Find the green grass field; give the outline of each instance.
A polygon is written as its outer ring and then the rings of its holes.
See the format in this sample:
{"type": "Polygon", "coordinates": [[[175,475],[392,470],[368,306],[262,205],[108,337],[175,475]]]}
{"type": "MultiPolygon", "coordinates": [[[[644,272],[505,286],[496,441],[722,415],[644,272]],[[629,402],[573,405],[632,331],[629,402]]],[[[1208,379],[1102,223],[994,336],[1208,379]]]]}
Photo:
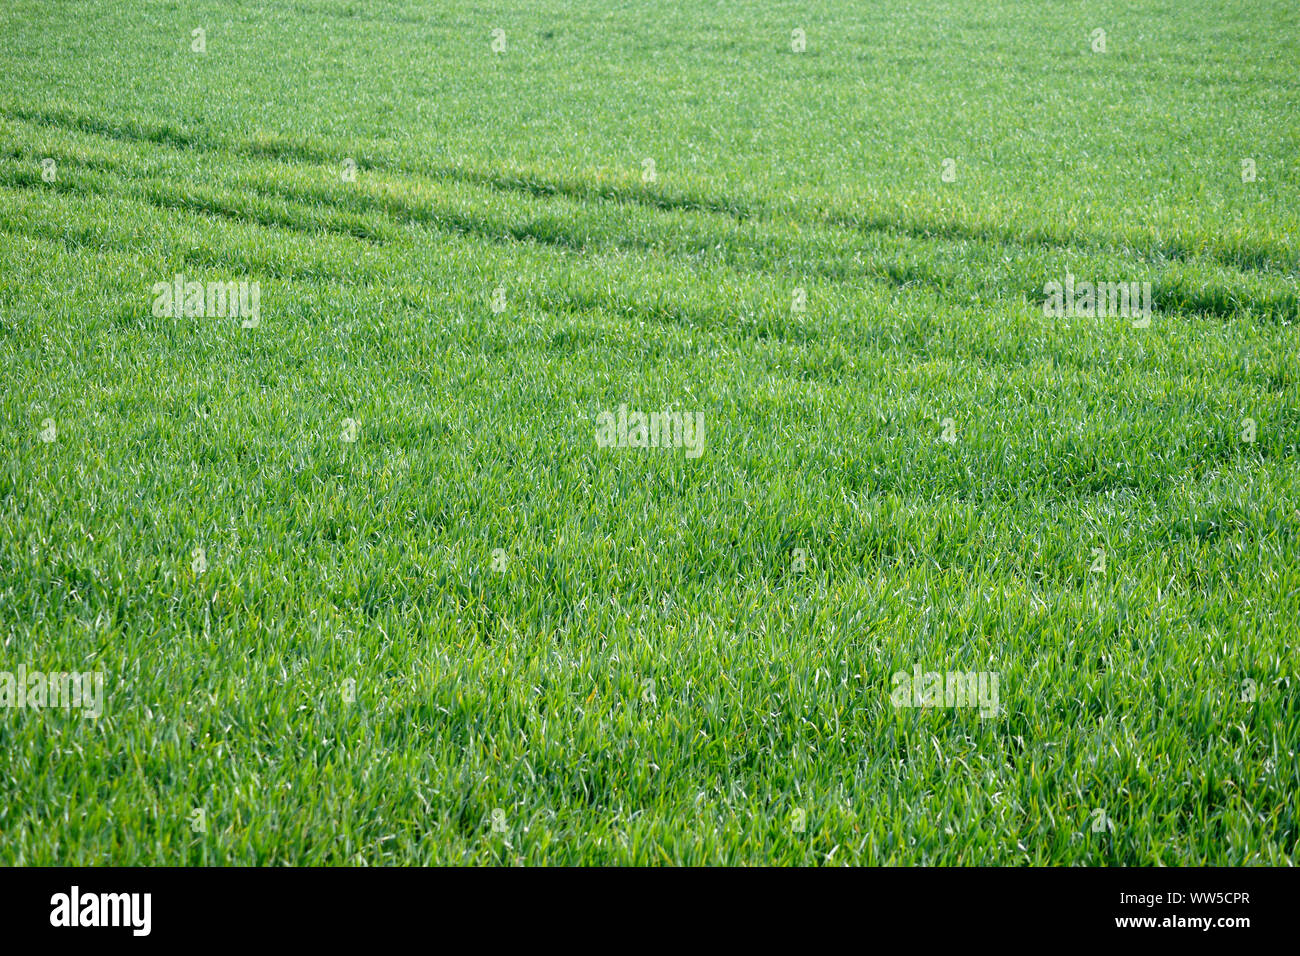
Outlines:
{"type": "Polygon", "coordinates": [[[0,9],[0,671],[103,672],[103,715],[46,705],[0,708],[0,864],[1295,864],[1298,850],[1300,538],[1300,287],[1300,10],[1293,2],[803,3],[493,5],[371,0],[258,3],[11,0],[0,9]],[[598,416],[621,407],[702,415],[702,451],[598,445],[598,416]],[[1045,314],[1044,288],[1075,281],[1151,283],[1152,321],[1045,314]],[[995,674],[997,713],[961,706],[895,706],[893,674],[995,674]],[[259,319],[156,313],[154,285],[256,281],[259,319]]]}

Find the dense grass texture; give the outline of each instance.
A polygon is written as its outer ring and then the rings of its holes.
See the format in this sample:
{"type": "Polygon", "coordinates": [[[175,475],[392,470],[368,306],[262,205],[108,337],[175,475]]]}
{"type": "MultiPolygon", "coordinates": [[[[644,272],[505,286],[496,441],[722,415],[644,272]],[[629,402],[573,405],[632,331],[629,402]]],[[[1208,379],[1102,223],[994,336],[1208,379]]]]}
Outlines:
{"type": "Polygon", "coordinates": [[[306,0],[297,3],[7,0],[0,17],[0,670],[103,672],[104,711],[0,707],[0,862],[10,864],[1289,864],[1297,858],[1300,379],[1296,371],[1300,260],[1300,7],[1291,1],[934,2],[480,4],[418,0],[306,0]],[[704,451],[599,446],[597,416],[621,407],[702,415],[704,451]],[[1077,280],[1151,283],[1152,321],[1044,314],[1044,286],[1077,280]],[[261,319],[155,314],[153,286],[179,273],[196,282],[258,282],[261,319]],[[894,706],[895,673],[994,673],[997,714],[959,706],[894,706]]]}

